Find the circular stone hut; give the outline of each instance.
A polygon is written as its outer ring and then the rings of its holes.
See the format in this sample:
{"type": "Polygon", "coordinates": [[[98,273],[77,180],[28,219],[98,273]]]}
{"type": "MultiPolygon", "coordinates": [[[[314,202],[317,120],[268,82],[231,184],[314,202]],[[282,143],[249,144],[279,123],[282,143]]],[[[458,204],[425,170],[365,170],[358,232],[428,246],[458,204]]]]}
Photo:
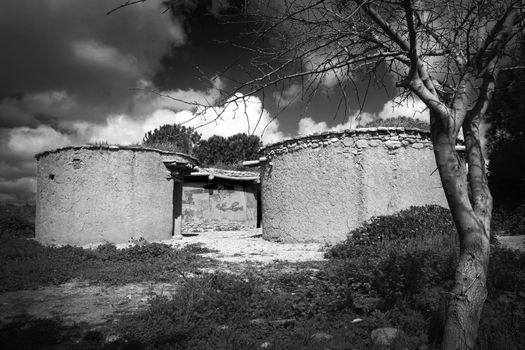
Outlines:
{"type": "Polygon", "coordinates": [[[268,240],[286,242],[335,242],[344,240],[349,232],[373,216],[389,214],[416,205],[436,204],[447,206],[434,157],[429,132],[417,129],[377,127],[317,134],[294,138],[264,147],[261,151],[264,155],[261,168],[262,216],[263,237],[268,240]]]}
{"type": "Polygon", "coordinates": [[[36,239],[45,244],[65,244],[80,245],[94,243],[124,243],[132,239],[160,240],[171,238],[175,230],[177,199],[180,195],[180,188],[176,187],[167,166],[175,164],[192,166],[196,164],[196,160],[188,155],[138,147],[85,145],[67,147],[41,153],[37,155],[37,182],[36,239]]]}

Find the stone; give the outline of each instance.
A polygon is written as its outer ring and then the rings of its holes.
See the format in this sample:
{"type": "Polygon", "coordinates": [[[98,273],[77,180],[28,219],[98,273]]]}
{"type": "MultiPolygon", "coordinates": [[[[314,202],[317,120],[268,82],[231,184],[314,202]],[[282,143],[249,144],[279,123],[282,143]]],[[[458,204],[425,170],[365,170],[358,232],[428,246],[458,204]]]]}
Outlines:
{"type": "Polygon", "coordinates": [[[363,139],[362,139],[360,140],[359,140],[355,143],[356,147],[360,148],[364,148],[368,147],[368,141],[363,139]]]}
{"type": "Polygon", "coordinates": [[[271,344],[270,342],[265,342],[261,344],[260,347],[261,348],[268,348],[272,345],[271,344]]]}
{"type": "Polygon", "coordinates": [[[330,140],[331,143],[335,143],[340,140],[336,137],[334,137],[330,139],[330,140]]]}
{"type": "Polygon", "coordinates": [[[381,141],[377,140],[369,140],[368,143],[368,145],[372,147],[376,147],[380,145],[381,143],[381,141]]]}
{"type": "Polygon", "coordinates": [[[404,140],[400,142],[405,146],[409,145],[410,144],[407,140],[404,140]]]}
{"type": "Polygon", "coordinates": [[[119,335],[115,334],[110,334],[112,335],[108,335],[105,339],[105,343],[113,343],[118,341],[122,339],[123,338],[119,335]]]}
{"type": "Polygon", "coordinates": [[[363,322],[363,319],[359,318],[355,318],[357,319],[352,320],[351,323],[354,324],[358,323],[363,322]]]}
{"type": "Polygon", "coordinates": [[[319,147],[319,144],[315,142],[311,144],[312,149],[313,148],[315,148],[319,147]]]}
{"type": "Polygon", "coordinates": [[[343,140],[343,145],[346,147],[352,147],[354,144],[354,140],[352,138],[348,137],[343,140]]]}
{"type": "Polygon", "coordinates": [[[387,328],[380,328],[376,329],[371,332],[371,338],[374,345],[379,346],[391,346],[396,338],[400,337],[403,332],[395,328],[385,327],[387,328]]]}
{"type": "Polygon", "coordinates": [[[313,341],[320,342],[327,342],[333,339],[333,336],[327,333],[318,332],[316,333],[315,333],[310,337],[313,341]]]}
{"type": "Polygon", "coordinates": [[[425,146],[421,143],[417,142],[418,143],[413,143],[412,146],[413,148],[420,149],[424,147],[425,146]]]}
{"type": "Polygon", "coordinates": [[[385,142],[385,146],[390,149],[396,149],[402,146],[401,142],[397,141],[394,141],[390,140],[385,142]]]}
{"type": "Polygon", "coordinates": [[[267,322],[267,320],[263,318],[255,318],[257,319],[253,319],[249,322],[253,325],[259,325],[266,324],[267,322]]]}

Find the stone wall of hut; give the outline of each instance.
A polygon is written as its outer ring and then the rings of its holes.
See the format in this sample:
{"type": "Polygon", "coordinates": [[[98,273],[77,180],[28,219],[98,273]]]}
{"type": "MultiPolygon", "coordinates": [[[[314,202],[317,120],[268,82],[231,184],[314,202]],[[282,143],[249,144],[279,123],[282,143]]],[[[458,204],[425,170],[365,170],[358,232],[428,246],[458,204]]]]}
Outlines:
{"type": "Polygon", "coordinates": [[[261,150],[267,159],[261,171],[263,237],[269,240],[285,242],[308,242],[312,241],[332,243],[344,240],[349,232],[373,216],[391,214],[408,207],[430,204],[447,205],[436,167],[429,132],[417,129],[379,127],[335,132],[328,132],[291,139],[268,146],[261,150]]]}
{"type": "Polygon", "coordinates": [[[37,154],[37,182],[36,239],[45,244],[61,244],[82,245],[96,243],[125,243],[133,239],[159,240],[171,238],[174,230],[174,185],[169,172],[163,163],[164,160],[185,161],[195,161],[190,157],[185,155],[144,148],[109,146],[73,146],[37,154]]]}

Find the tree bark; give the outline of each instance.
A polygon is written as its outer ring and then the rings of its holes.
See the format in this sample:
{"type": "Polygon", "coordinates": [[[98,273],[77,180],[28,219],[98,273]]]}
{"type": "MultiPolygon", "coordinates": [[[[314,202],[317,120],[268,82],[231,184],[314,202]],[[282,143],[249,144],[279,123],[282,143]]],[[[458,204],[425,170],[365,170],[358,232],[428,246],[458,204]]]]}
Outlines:
{"type": "MultiPolygon", "coordinates": [[[[474,199],[480,197],[479,193],[489,190],[482,185],[474,186],[469,182],[486,180],[484,166],[481,172],[481,178],[474,177],[471,171],[467,171],[465,162],[458,154],[455,149],[456,141],[456,127],[449,125],[457,120],[453,115],[437,115],[431,112],[432,130],[432,139],[436,161],[445,193],[459,237],[460,247],[459,263],[456,271],[454,289],[449,293],[445,293],[448,297],[448,307],[442,343],[442,350],[453,350],[474,349],[482,308],[487,296],[486,279],[490,250],[489,236],[490,216],[492,205],[490,193],[481,193],[482,202],[474,199]]],[[[467,143],[467,150],[468,158],[477,156],[480,164],[484,162],[479,148],[470,147],[467,143]]]]}

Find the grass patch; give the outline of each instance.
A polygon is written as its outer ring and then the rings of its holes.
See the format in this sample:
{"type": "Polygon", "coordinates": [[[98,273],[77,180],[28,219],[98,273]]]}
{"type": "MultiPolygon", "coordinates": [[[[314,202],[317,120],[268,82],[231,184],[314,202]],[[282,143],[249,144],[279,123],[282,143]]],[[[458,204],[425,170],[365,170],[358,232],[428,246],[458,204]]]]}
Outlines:
{"type": "Polygon", "coordinates": [[[165,282],[174,280],[179,278],[181,273],[194,271],[208,260],[196,254],[206,252],[204,247],[190,245],[180,249],[175,249],[165,244],[149,243],[120,250],[110,244],[103,245],[91,250],[72,246],[52,247],[44,246],[35,241],[16,237],[0,238],[0,291],[11,291],[36,288],[45,285],[64,283],[74,279],[88,280],[94,283],[123,284],[135,282],[152,281],[165,282]]]}
{"type": "MultiPolygon", "coordinates": [[[[121,331],[127,339],[144,348],[238,349],[259,348],[263,343],[272,349],[316,349],[320,348],[343,349],[353,348],[374,349],[369,335],[372,330],[379,327],[394,327],[403,331],[404,335],[393,349],[417,349],[423,346],[437,350],[441,338],[445,309],[442,291],[449,291],[452,285],[458,254],[457,243],[449,212],[442,208],[430,206],[409,209],[396,215],[375,218],[357,230],[344,242],[331,248],[326,254],[330,261],[316,265],[317,269],[293,269],[291,264],[279,265],[282,273],[271,273],[272,267],[256,274],[248,272],[240,275],[216,274],[186,280],[181,293],[170,297],[158,297],[151,300],[149,309],[123,319],[121,331]],[[321,346],[311,336],[317,332],[326,332],[334,337],[321,346]],[[351,323],[354,318],[363,318],[361,323],[351,323]]],[[[484,309],[480,327],[478,349],[525,349],[525,327],[525,254],[509,251],[494,244],[488,280],[489,296],[484,309]]]]}
{"type": "MultiPolygon", "coordinates": [[[[0,245],[1,287],[9,286],[10,290],[79,278],[106,283],[125,283],[144,280],[167,281],[177,278],[183,284],[175,295],[152,297],[147,309],[121,318],[117,327],[120,337],[117,342],[107,343],[102,335],[94,332],[83,335],[81,341],[73,344],[65,335],[73,331],[45,321],[36,328],[30,325],[8,325],[0,330],[0,342],[37,340],[42,329],[48,329],[47,338],[40,340],[54,349],[66,344],[73,348],[94,348],[129,349],[350,349],[375,349],[370,336],[372,330],[381,327],[396,327],[404,334],[391,349],[438,349],[445,312],[443,292],[451,289],[458,253],[457,241],[449,212],[443,208],[428,206],[411,208],[394,215],[374,218],[362,227],[352,232],[346,241],[331,248],[326,254],[330,261],[298,264],[279,262],[263,268],[253,266],[238,274],[216,273],[195,275],[187,274],[205,262],[197,255],[203,248],[196,245],[177,251],[161,244],[147,244],[122,250],[108,244],[92,251],[71,247],[51,248],[17,238],[0,245]],[[314,334],[329,333],[332,338],[321,340],[314,334]],[[13,275],[25,276],[18,281],[13,275]],[[22,329],[29,329],[29,334],[23,333],[22,329]],[[358,317],[363,321],[353,323],[358,317]]],[[[508,250],[493,244],[487,284],[489,295],[482,314],[477,350],[525,349],[525,254],[508,250]]]]}

